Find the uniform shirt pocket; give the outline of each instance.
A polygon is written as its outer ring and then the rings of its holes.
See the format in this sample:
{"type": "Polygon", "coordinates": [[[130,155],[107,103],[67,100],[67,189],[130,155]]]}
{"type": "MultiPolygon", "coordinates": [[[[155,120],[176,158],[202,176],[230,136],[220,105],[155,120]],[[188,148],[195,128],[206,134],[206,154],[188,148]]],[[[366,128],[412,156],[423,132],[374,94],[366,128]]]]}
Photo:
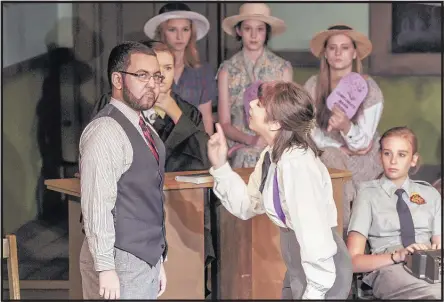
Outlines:
{"type": "Polygon", "coordinates": [[[400,226],[399,217],[396,211],[384,211],[380,212],[373,217],[373,223],[372,228],[376,236],[392,236],[399,231],[400,226]]]}

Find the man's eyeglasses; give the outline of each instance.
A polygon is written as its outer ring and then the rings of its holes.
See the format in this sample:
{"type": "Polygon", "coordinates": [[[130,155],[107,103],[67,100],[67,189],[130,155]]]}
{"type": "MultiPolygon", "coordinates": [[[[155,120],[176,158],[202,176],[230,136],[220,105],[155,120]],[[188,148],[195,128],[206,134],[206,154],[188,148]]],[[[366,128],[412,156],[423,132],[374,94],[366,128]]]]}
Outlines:
{"type": "Polygon", "coordinates": [[[135,77],[142,82],[148,82],[152,79],[150,78],[154,78],[155,83],[159,84],[163,81],[165,77],[159,73],[153,74],[155,75],[150,75],[149,73],[145,72],[137,73],[133,73],[124,71],[120,71],[118,72],[134,76],[135,77]]]}

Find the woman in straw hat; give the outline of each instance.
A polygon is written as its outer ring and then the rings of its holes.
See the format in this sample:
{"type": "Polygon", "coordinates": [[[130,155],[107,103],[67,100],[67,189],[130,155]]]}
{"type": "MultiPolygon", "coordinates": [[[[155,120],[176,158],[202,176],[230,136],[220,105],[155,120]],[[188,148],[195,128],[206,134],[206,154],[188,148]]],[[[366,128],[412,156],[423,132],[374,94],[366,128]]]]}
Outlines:
{"type": "Polygon", "coordinates": [[[227,17],[223,22],[222,27],[227,34],[234,37],[241,42],[242,49],[221,65],[218,75],[218,88],[219,92],[218,107],[218,119],[228,139],[229,148],[236,149],[231,155],[230,161],[233,167],[254,167],[259,157],[260,153],[266,145],[262,138],[249,129],[245,114],[243,98],[244,92],[249,85],[259,80],[263,81],[278,80],[292,81],[293,73],[291,64],[270,51],[267,47],[268,39],[284,32],[286,28],[284,21],[272,16],[269,7],[263,3],[246,3],[241,6],[238,15],[227,17]]]}
{"type": "Polygon", "coordinates": [[[209,21],[201,14],[191,11],[187,5],[181,2],[174,1],[166,4],[159,10],[159,14],[148,20],[144,26],[144,33],[150,38],[162,41],[167,44],[173,53],[175,61],[174,72],[173,92],[181,96],[184,100],[198,108],[202,115],[206,132],[211,135],[214,130],[212,114],[212,101],[216,101],[217,95],[217,87],[214,70],[208,63],[202,63],[199,58],[199,54],[195,42],[205,37],[209,30],[210,26],[209,21]]]}
{"type": "Polygon", "coordinates": [[[368,85],[368,92],[355,115],[350,119],[339,109],[334,107],[332,111],[326,107],[326,99],[337,86],[342,77],[352,72],[362,73],[362,60],[369,55],[372,49],[372,44],[366,36],[345,25],[335,25],[315,35],[310,43],[311,52],[320,59],[320,70],[318,75],[313,76],[305,83],[305,87],[315,101],[317,108],[317,125],[312,134],[317,146],[324,151],[321,158],[327,167],[352,171],[352,181],[345,183],[343,219],[345,232],[349,224],[351,203],[355,197],[358,184],[362,181],[375,179],[383,171],[379,160],[378,153],[379,146],[377,129],[383,109],[383,95],[376,82],[370,76],[363,76],[368,85]]]}

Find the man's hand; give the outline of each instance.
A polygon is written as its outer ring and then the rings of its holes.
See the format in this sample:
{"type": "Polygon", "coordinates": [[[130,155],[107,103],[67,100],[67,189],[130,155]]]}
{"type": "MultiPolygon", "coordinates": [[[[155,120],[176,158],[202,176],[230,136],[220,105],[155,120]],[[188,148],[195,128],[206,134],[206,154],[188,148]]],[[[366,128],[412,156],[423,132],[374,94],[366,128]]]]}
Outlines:
{"type": "Polygon", "coordinates": [[[99,291],[100,296],[107,300],[110,299],[119,299],[120,297],[120,284],[119,279],[115,270],[109,270],[105,271],[101,271],[99,274],[99,283],[100,293],[99,291]]]}
{"type": "Polygon", "coordinates": [[[164,268],[164,263],[161,263],[159,278],[159,291],[157,297],[159,297],[164,293],[166,288],[167,282],[166,274],[164,268]]]}

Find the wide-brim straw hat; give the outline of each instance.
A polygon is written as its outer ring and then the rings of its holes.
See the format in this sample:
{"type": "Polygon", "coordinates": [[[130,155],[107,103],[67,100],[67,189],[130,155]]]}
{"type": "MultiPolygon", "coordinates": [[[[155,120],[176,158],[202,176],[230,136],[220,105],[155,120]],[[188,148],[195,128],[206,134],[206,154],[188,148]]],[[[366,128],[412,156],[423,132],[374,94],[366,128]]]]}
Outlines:
{"type": "Polygon", "coordinates": [[[270,25],[271,29],[271,35],[274,36],[281,34],[286,31],[286,26],[284,21],[271,15],[271,10],[267,4],[263,3],[244,3],[239,9],[239,14],[237,15],[231,16],[224,19],[222,25],[223,30],[229,35],[236,36],[236,32],[235,27],[239,22],[246,20],[258,20],[270,25]]]}
{"type": "Polygon", "coordinates": [[[147,21],[144,26],[143,30],[146,36],[152,39],[155,39],[156,30],[159,25],[164,22],[171,19],[188,19],[192,21],[194,28],[196,32],[196,39],[199,40],[205,37],[208,32],[210,28],[210,23],[206,17],[198,13],[194,12],[185,4],[181,2],[169,2],[162,7],[157,15],[147,21]]]}
{"type": "Polygon", "coordinates": [[[311,51],[315,56],[319,58],[321,54],[325,47],[326,42],[331,36],[341,34],[346,35],[355,42],[357,53],[358,58],[361,60],[368,56],[372,50],[372,44],[368,37],[361,33],[356,31],[349,26],[340,24],[341,25],[334,25],[330,27],[326,30],[318,33],[314,36],[310,42],[310,47],[311,51]]]}

